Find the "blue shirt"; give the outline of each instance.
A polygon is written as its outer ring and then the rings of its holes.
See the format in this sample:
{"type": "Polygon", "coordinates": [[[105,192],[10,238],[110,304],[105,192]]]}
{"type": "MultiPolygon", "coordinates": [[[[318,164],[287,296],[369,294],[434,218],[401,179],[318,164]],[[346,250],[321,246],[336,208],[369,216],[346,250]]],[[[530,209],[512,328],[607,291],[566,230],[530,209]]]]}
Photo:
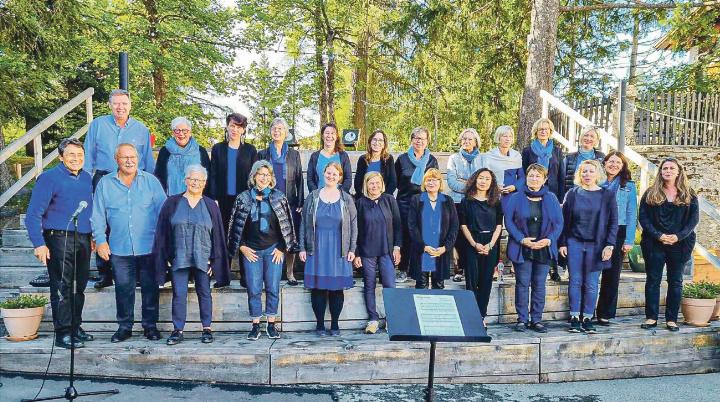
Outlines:
{"type": "Polygon", "coordinates": [[[139,157],[138,164],[138,169],[153,173],[155,166],[151,145],[149,129],[145,125],[130,117],[123,129],[117,125],[112,115],[104,115],[93,120],[90,125],[84,142],[85,156],[84,170],[92,173],[96,170],[102,170],[110,172],[116,171],[118,167],[114,157],[117,146],[123,143],[133,144],[137,149],[139,157]]]}
{"type": "Polygon", "coordinates": [[[233,196],[237,194],[237,165],[238,149],[228,147],[228,153],[227,158],[228,162],[227,167],[227,195],[233,196]]]}
{"type": "MultiPolygon", "coordinates": [[[[328,158],[321,152],[319,152],[318,160],[316,167],[316,171],[318,175],[318,188],[322,188],[325,186],[324,179],[324,171],[327,165],[332,162],[336,162],[341,165],[341,161],[339,153],[335,153],[334,155],[328,158]]],[[[342,185],[341,181],[338,185],[342,185]]]]}
{"type": "Polygon", "coordinates": [[[129,188],[120,181],[117,172],[111,173],[103,177],[98,183],[95,194],[91,221],[93,237],[98,245],[108,242],[112,254],[120,256],[134,256],[150,254],[152,250],[157,221],[161,207],[167,197],[158,179],[152,174],[142,171],[138,171],[136,176],[129,188]],[[109,241],[106,235],[107,226],[111,228],[109,241]]]}
{"type": "Polygon", "coordinates": [[[78,175],[72,174],[62,163],[57,166],[43,173],[39,176],[33,189],[29,205],[26,214],[25,224],[28,231],[28,235],[35,248],[46,244],[42,235],[43,230],[53,229],[58,230],[75,230],[69,220],[81,201],[86,201],[89,206],[78,215],[78,232],[84,234],[91,233],[90,219],[92,208],[92,178],[89,173],[81,170],[78,175]]]}
{"type": "Polygon", "coordinates": [[[381,172],[381,162],[379,159],[378,161],[370,162],[368,165],[367,169],[367,173],[372,172],[381,172]]]}

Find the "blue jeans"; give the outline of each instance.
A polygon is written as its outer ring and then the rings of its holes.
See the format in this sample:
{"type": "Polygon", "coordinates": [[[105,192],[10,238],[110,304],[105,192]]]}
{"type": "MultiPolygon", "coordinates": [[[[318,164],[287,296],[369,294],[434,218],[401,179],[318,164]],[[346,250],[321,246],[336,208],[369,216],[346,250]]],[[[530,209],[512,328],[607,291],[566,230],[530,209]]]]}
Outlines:
{"type": "Polygon", "coordinates": [[[277,246],[273,245],[265,250],[254,250],[259,260],[252,262],[243,255],[243,262],[247,284],[247,291],[250,316],[254,320],[260,319],[263,314],[261,297],[264,283],[266,296],[265,311],[264,315],[268,317],[273,317],[277,316],[279,301],[279,290],[283,266],[283,262],[276,264],[272,262],[272,252],[277,246]]]}
{"type": "Polygon", "coordinates": [[[570,308],[570,315],[578,318],[582,312],[583,318],[590,318],[593,316],[598,294],[598,287],[601,270],[596,270],[595,266],[597,257],[595,254],[596,243],[592,242],[585,242],[569,237],[567,247],[568,251],[567,260],[569,279],[568,291],[570,308]]]}
{"type": "Polygon", "coordinates": [[[152,254],[133,256],[119,256],[112,254],[110,260],[113,267],[112,273],[115,284],[115,293],[118,324],[121,330],[131,331],[134,321],[134,313],[136,278],[136,273],[139,272],[142,302],[142,325],[144,329],[156,328],[159,310],[159,290],[155,278],[152,254]]]}
{"type": "Polygon", "coordinates": [[[549,271],[549,265],[537,263],[531,260],[527,260],[515,268],[516,283],[515,292],[515,304],[519,322],[528,323],[528,305],[530,301],[530,289],[532,286],[532,298],[530,306],[530,318],[533,323],[541,322],[544,308],[546,291],[545,287],[546,281],[549,271]]]}
{"type": "Polygon", "coordinates": [[[198,298],[200,318],[203,328],[207,328],[211,326],[212,316],[212,301],[210,285],[210,279],[207,273],[194,267],[190,268],[177,269],[172,271],[172,287],[173,291],[172,308],[172,319],[175,330],[183,330],[186,320],[187,308],[188,285],[190,272],[192,269],[194,277],[196,294],[198,298]]]}
{"type": "Polygon", "coordinates": [[[380,277],[383,288],[395,288],[395,270],[391,255],[384,255],[379,257],[361,257],[363,271],[364,289],[364,298],[368,315],[370,321],[376,321],[380,318],[377,312],[375,292],[376,286],[376,272],[379,268],[380,277]]]}

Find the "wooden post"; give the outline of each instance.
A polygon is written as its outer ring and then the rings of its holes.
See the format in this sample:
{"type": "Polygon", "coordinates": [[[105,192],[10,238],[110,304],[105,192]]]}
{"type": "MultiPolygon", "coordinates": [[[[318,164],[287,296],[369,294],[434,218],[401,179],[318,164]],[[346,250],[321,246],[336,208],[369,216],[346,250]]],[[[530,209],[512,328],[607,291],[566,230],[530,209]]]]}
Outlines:
{"type": "Polygon", "coordinates": [[[36,178],[42,173],[43,169],[42,162],[43,158],[42,153],[42,147],[41,134],[38,134],[33,140],[34,157],[35,175],[36,178]]]}
{"type": "Polygon", "coordinates": [[[14,165],[15,169],[15,175],[19,181],[22,176],[22,166],[19,162],[14,165]]]}

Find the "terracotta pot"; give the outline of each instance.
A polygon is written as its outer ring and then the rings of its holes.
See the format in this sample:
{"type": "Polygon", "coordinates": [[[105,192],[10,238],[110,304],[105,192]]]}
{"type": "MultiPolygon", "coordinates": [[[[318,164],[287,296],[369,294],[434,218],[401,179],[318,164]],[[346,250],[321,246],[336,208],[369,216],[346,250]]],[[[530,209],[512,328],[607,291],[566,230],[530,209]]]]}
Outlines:
{"type": "Polygon", "coordinates": [[[45,307],[34,307],[36,308],[14,309],[1,309],[4,324],[9,334],[9,340],[30,340],[36,338],[41,321],[45,311],[45,307]]]}
{"type": "Polygon", "coordinates": [[[681,305],[682,312],[685,322],[691,325],[700,326],[707,326],[717,302],[716,299],[697,299],[683,298],[681,305]]]}
{"type": "Polygon", "coordinates": [[[711,321],[715,321],[720,320],[720,296],[717,296],[714,310],[712,314],[711,321]]]}

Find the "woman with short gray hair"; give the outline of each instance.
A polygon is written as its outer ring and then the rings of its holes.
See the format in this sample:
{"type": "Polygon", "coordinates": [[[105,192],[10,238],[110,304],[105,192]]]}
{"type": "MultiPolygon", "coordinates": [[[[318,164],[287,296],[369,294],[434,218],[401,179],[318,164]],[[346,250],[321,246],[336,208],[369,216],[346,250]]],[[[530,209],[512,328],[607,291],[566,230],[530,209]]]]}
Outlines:
{"type": "MultiPolygon", "coordinates": [[[[270,135],[272,139],[267,148],[258,152],[258,159],[267,161],[271,163],[276,181],[275,188],[285,194],[289,204],[293,227],[296,234],[299,229],[304,198],[304,182],[300,155],[297,150],[290,148],[286,140],[289,133],[287,122],[282,117],[277,117],[270,123],[270,135]]],[[[298,283],[294,276],[294,267],[296,259],[296,253],[286,253],[286,266],[287,284],[295,287],[298,283]]]]}
{"type": "Polygon", "coordinates": [[[210,168],[210,160],[208,156],[208,152],[201,146],[197,142],[192,136],[192,123],[185,117],[176,117],[171,123],[172,135],[159,152],[155,168],[154,175],[158,178],[166,193],[170,196],[182,193],[187,189],[185,182],[185,169],[189,166],[198,164],[205,168],[206,170],[210,168]]]}

